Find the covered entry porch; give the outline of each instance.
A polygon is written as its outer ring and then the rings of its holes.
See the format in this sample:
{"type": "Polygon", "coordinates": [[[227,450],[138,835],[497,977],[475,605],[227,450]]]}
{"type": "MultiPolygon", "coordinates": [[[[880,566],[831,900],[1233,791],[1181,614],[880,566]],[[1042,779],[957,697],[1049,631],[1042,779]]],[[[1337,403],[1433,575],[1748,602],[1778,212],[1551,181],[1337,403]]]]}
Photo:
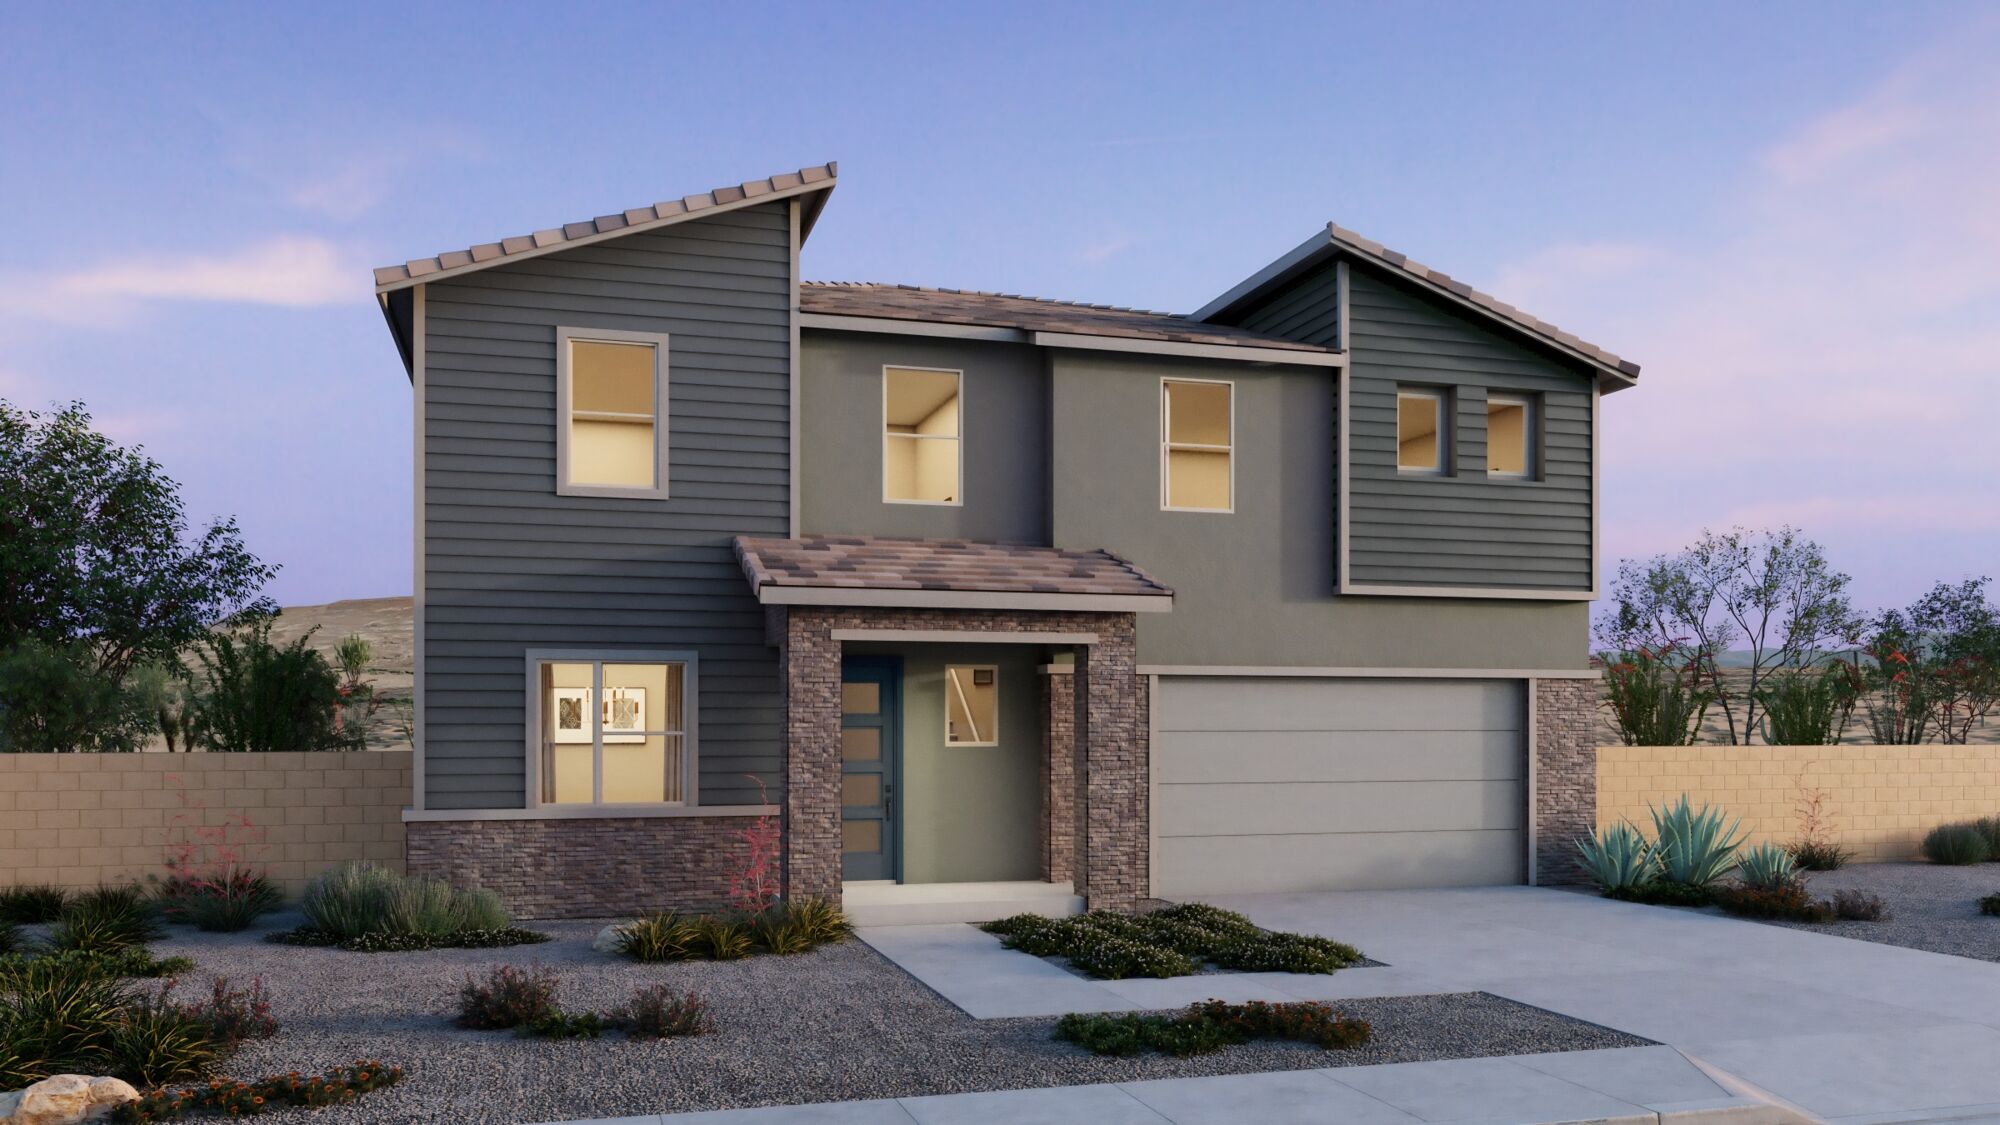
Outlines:
{"type": "Polygon", "coordinates": [[[784,874],[787,894],[820,896],[901,921],[968,920],[1026,909],[1129,908],[1146,894],[1146,716],[1134,650],[1134,613],[1170,609],[1171,591],[1112,554],[948,541],[815,537],[789,540],[738,539],[738,555],[768,614],[770,640],[779,647],[785,711],[784,874]]]}

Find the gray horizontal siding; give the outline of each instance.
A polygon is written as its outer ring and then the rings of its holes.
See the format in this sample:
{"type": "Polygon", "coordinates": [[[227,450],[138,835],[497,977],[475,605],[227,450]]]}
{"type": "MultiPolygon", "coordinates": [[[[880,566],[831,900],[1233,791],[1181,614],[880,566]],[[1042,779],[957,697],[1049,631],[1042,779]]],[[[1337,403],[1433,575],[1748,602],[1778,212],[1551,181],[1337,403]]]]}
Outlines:
{"type": "Polygon", "coordinates": [[[706,805],[756,800],[755,776],[778,795],[782,704],[775,653],[764,642],[764,616],[745,586],[728,544],[734,534],[786,535],[788,525],[790,248],[786,205],[778,202],[431,283],[426,292],[425,503],[425,787],[431,808],[520,807],[525,788],[526,651],[531,648],[692,649],[700,652],[700,800],[706,805]],[[555,331],[557,326],[669,333],[668,420],[670,500],[556,496],[555,331]]]}
{"type": "Polygon", "coordinates": [[[1326,347],[1339,347],[1335,266],[1329,262],[1274,290],[1257,304],[1236,317],[1234,323],[1248,330],[1326,347]]]}
{"type": "Polygon", "coordinates": [[[1589,590],[1592,572],[1591,382],[1588,374],[1530,349],[1397,282],[1357,265],[1350,270],[1349,513],[1348,578],[1356,584],[1454,586],[1533,590],[1589,590]],[[1412,476],[1396,470],[1396,393],[1399,386],[1442,389],[1454,396],[1454,472],[1444,477],[1412,476]],[[1493,391],[1538,395],[1544,461],[1539,480],[1495,480],[1486,478],[1485,398],[1493,391]]]}

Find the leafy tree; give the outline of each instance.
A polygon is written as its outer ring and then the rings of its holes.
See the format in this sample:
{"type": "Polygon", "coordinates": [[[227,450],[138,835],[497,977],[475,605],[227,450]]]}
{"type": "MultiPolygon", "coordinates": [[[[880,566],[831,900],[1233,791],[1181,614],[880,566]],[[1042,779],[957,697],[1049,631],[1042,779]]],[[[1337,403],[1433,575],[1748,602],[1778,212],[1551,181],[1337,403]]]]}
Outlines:
{"type": "Polygon", "coordinates": [[[1680,643],[1691,648],[1693,664],[1723,710],[1733,744],[1747,743],[1758,726],[1759,692],[1773,670],[1806,668],[1823,660],[1832,645],[1855,638],[1861,626],[1846,593],[1849,577],[1831,568],[1821,547],[1790,526],[1774,531],[1705,531],[1693,545],[1673,554],[1622,563],[1613,584],[1613,611],[1598,623],[1599,637],[1618,650],[1661,649],[1680,643]],[[1721,676],[1720,658],[1740,641],[1750,650],[1747,684],[1740,692],[1721,676]]]}
{"type": "Polygon", "coordinates": [[[363,733],[357,726],[343,732],[339,716],[342,699],[339,675],[323,655],[308,646],[312,630],[281,647],[270,640],[270,618],[264,616],[207,636],[195,653],[201,665],[199,702],[195,723],[196,736],[211,750],[225,752],[283,752],[365,748],[363,733]]]}
{"type": "Polygon", "coordinates": [[[2000,611],[1986,601],[1987,577],[1978,577],[1955,584],[1940,582],[1905,609],[1884,611],[1873,622],[1868,651],[1875,663],[1870,675],[1871,726],[1880,742],[1919,742],[1930,732],[1941,742],[1962,744],[2000,701],[2000,611]]]}
{"type": "Polygon", "coordinates": [[[79,650],[95,675],[118,687],[134,666],[152,659],[167,664],[217,623],[243,610],[266,612],[273,608],[258,592],[276,572],[247,551],[234,520],[215,521],[197,534],[191,532],[176,483],[140,448],[124,449],[91,428],[89,415],[78,402],[50,414],[21,411],[0,400],[0,639],[34,638],[49,646],[79,650]]]}
{"type": "Polygon", "coordinates": [[[53,645],[34,637],[25,637],[0,653],[0,750],[19,753],[50,753],[94,749],[119,709],[119,690],[91,670],[88,654],[76,647],[53,645]]]}

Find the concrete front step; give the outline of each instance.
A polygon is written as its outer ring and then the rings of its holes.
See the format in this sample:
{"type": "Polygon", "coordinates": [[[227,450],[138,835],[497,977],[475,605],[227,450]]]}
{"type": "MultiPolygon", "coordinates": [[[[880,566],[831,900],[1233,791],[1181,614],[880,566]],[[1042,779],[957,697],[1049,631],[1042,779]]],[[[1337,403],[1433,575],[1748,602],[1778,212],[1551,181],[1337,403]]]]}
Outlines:
{"type": "Polygon", "coordinates": [[[884,882],[849,882],[842,887],[843,909],[855,925],[871,927],[985,922],[1021,913],[1040,913],[1054,918],[1083,912],[1083,901],[1069,885],[1038,882],[990,882],[911,884],[884,882]]]}

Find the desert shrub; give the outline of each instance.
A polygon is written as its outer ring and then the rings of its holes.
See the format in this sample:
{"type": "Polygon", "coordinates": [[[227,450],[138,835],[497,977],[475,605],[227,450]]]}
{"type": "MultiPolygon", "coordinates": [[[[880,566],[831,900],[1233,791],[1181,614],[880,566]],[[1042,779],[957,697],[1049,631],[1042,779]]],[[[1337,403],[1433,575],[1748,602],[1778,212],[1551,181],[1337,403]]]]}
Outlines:
{"type": "Polygon", "coordinates": [[[1053,1035],[1057,1040],[1071,1042],[1100,1055],[1131,1055],[1150,1050],[1182,1057],[1211,1052],[1257,1039],[1277,1039],[1304,1042],[1326,1049],[1347,1049],[1362,1046],[1372,1038],[1372,1030],[1366,1022],[1341,1015],[1323,1002],[1268,1003],[1257,1001],[1241,1005],[1212,1000],[1193,1005],[1175,1016],[1137,1015],[1070,1014],[1059,1020],[1053,1035]]]}
{"type": "Polygon", "coordinates": [[[751,937],[756,945],[764,951],[778,955],[790,955],[808,952],[816,946],[811,933],[795,918],[786,913],[781,906],[773,906],[752,918],[749,924],[751,937]]]}
{"type": "Polygon", "coordinates": [[[1691,744],[1716,693],[1699,687],[1699,671],[1695,661],[1676,658],[1671,645],[1657,652],[1644,648],[1602,656],[1606,702],[1615,728],[1627,746],[1676,746],[1691,744]]]}
{"type": "Polygon", "coordinates": [[[194,969],[194,961],[185,957],[154,958],[145,947],[132,946],[109,951],[91,950],[70,950],[0,955],[0,991],[11,989],[28,974],[48,970],[57,965],[75,966],[82,971],[113,979],[175,976],[194,969]]]}
{"type": "Polygon", "coordinates": [[[187,1015],[207,1028],[211,1037],[225,1049],[232,1050],[248,1040],[274,1037],[281,1029],[272,1012],[260,978],[254,978],[247,989],[232,989],[227,978],[219,976],[213,979],[210,997],[182,1007],[187,1015]]]}
{"type": "Polygon", "coordinates": [[[164,880],[154,892],[161,912],[170,921],[188,923],[205,932],[236,932],[248,928],[260,916],[278,909],[283,900],[282,892],[266,875],[251,868],[232,865],[210,876],[182,875],[164,880]]]}
{"type": "Polygon", "coordinates": [[[714,960],[737,960],[754,953],[755,945],[749,924],[735,918],[719,916],[704,916],[692,920],[689,947],[691,956],[714,960]]]}
{"type": "Polygon", "coordinates": [[[19,925],[10,921],[0,921],[0,955],[15,954],[23,951],[26,941],[19,925]]]}
{"type": "Polygon", "coordinates": [[[142,890],[134,887],[102,887],[80,894],[67,905],[51,932],[49,942],[54,950],[81,950],[105,952],[141,945],[164,936],[155,911],[142,890]]]}
{"type": "Polygon", "coordinates": [[[693,922],[673,911],[663,911],[634,920],[620,927],[618,948],[621,953],[643,962],[683,961],[691,956],[690,948],[694,938],[693,922]]]}
{"type": "Polygon", "coordinates": [[[780,906],[815,946],[842,941],[852,935],[852,924],[840,909],[824,899],[813,897],[801,897],[784,901],[780,906]]]}
{"type": "Polygon", "coordinates": [[[1990,916],[2000,916],[2000,893],[1986,895],[1978,900],[1978,906],[1981,913],[1990,916]]]}
{"type": "Polygon", "coordinates": [[[682,993],[663,983],[640,987],[627,1002],[612,1015],[631,1035],[652,1038],[700,1035],[715,1029],[706,1003],[692,993],[682,993]]]}
{"type": "Polygon", "coordinates": [[[1850,850],[1836,843],[1824,840],[1802,840],[1785,846],[1798,869],[1806,871],[1830,871],[1839,869],[1847,863],[1852,855],[1850,850]]]}
{"type": "Polygon", "coordinates": [[[63,1071],[104,1074],[112,1058],[112,1038],[128,1006],[135,1004],[135,994],[117,978],[103,975],[85,958],[29,958],[9,972],[4,981],[5,1002],[0,1004],[0,1018],[5,1020],[6,1067],[13,1075],[0,1085],[21,1086],[63,1071]]]}
{"type": "Polygon", "coordinates": [[[441,938],[465,932],[507,930],[512,919],[496,894],[488,890],[460,890],[439,879],[401,875],[365,862],[349,864],[316,877],[307,887],[300,906],[308,928],[342,942],[368,935],[422,935],[441,938]]]}
{"type": "Polygon", "coordinates": [[[1604,893],[1640,887],[1655,882],[1659,877],[1659,863],[1652,847],[1633,826],[1622,822],[1577,842],[1579,857],[1586,873],[1604,893]]]}
{"type": "Polygon", "coordinates": [[[1775,887],[1727,886],[1714,890],[1714,901],[1727,912],[1746,917],[1779,919],[1810,922],[1823,922],[1831,920],[1834,914],[1832,907],[1813,900],[1802,885],[1794,883],[1775,887]]]}
{"type": "Polygon", "coordinates": [[[1818,671],[1795,670],[1773,673],[1755,695],[1766,711],[1761,719],[1766,743],[1774,746],[1810,746],[1838,744],[1856,699],[1853,678],[1846,664],[1834,664],[1818,671]]]}
{"type": "Polygon", "coordinates": [[[985,924],[981,928],[1000,937],[1006,947],[1036,956],[1064,956],[1077,970],[1105,979],[1188,975],[1208,963],[1229,970],[1330,973],[1364,959],[1354,947],[1324,938],[1263,931],[1243,915],[1204,904],[1178,904],[1139,917],[1101,910],[1060,919],[1031,914],[1016,915],[985,924]]]}
{"type": "Polygon", "coordinates": [[[61,888],[49,885],[27,885],[0,889],[0,921],[27,925],[53,922],[59,917],[69,900],[69,893],[61,888]]]}
{"type": "Polygon", "coordinates": [[[1655,830],[1654,850],[1660,864],[1661,876],[1665,881],[1690,886],[1707,886],[1713,884],[1734,867],[1736,854],[1743,838],[1739,821],[1727,821],[1722,810],[1705,805],[1695,809],[1685,794],[1674,804],[1653,807],[1650,811],[1655,830]]]}
{"type": "Polygon", "coordinates": [[[1789,852],[1773,844],[1765,843],[1742,851],[1738,857],[1738,875],[1744,885],[1753,889],[1771,890],[1798,884],[1799,878],[1795,862],[1789,852]]]}
{"type": "Polygon", "coordinates": [[[558,981],[553,972],[539,965],[524,970],[511,966],[497,966],[482,983],[467,974],[460,995],[460,1010],[455,1022],[460,1027],[483,1030],[513,1028],[558,1014],[555,998],[558,981]]]}
{"type": "Polygon", "coordinates": [[[290,752],[365,748],[365,735],[357,724],[344,729],[338,718],[342,696],[339,675],[322,654],[308,646],[312,630],[281,647],[271,641],[269,618],[250,619],[232,631],[215,631],[195,651],[201,666],[196,722],[202,740],[210,750],[226,752],[290,752]]]}
{"type": "Polygon", "coordinates": [[[523,1038],[570,1039],[598,1039],[614,1025],[597,1012],[581,1012],[573,1013],[553,1010],[514,1027],[516,1035],[523,1038]]]}
{"type": "Polygon", "coordinates": [[[1977,829],[1985,839],[1987,844],[1988,862],[2000,861],[2000,816],[1986,816],[1971,822],[1973,827],[1977,829]]]}
{"type": "Polygon", "coordinates": [[[1889,916],[1879,896],[1857,890],[1842,890],[1834,893],[1827,903],[1836,919],[1848,921],[1875,921],[1884,920],[1889,916]]]}
{"type": "Polygon", "coordinates": [[[1948,865],[1971,865],[1986,861],[1989,857],[1986,836],[1972,824],[1961,823],[1938,826],[1925,835],[1921,845],[1922,854],[1933,863],[1948,865]]]}
{"type": "Polygon", "coordinates": [[[142,999],[131,1005],[114,1025],[108,1046],[110,1059],[108,1072],[141,1088],[157,1087],[166,1083],[205,1076],[219,1065],[227,1049],[214,1036],[208,1024],[171,1000],[165,989],[157,997],[142,999]]]}
{"type": "Polygon", "coordinates": [[[228,1080],[180,1090],[160,1089],[143,1093],[138,1101],[117,1108],[109,1119],[121,1125],[147,1125],[152,1122],[180,1119],[193,1112],[208,1112],[228,1117],[255,1115],[289,1107],[312,1108],[349,1104],[361,1095],[393,1085],[402,1079],[402,1069],[364,1060],[322,1075],[303,1076],[295,1072],[250,1083],[228,1080]]]}
{"type": "Polygon", "coordinates": [[[1604,896],[1618,900],[1651,905],[1693,907],[1705,907],[1714,903],[1716,892],[1715,886],[1687,884],[1659,880],[1644,885],[1606,890],[1604,896]]]}

